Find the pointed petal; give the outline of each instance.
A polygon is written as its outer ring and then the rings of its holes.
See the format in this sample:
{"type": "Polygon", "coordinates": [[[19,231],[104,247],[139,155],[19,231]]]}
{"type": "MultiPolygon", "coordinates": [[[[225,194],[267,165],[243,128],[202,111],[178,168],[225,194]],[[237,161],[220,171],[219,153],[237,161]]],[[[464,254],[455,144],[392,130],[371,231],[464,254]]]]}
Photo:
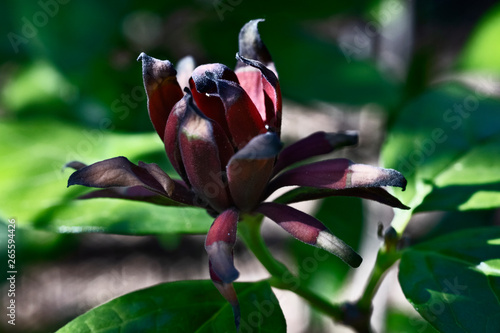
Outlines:
{"type": "Polygon", "coordinates": [[[328,230],[320,221],[309,215],[288,206],[275,203],[263,203],[255,210],[269,218],[275,222],[297,239],[303,242],[323,249],[337,256],[352,267],[359,267],[363,259],[349,246],[340,239],[333,235],[328,230]]]}
{"type": "Polygon", "coordinates": [[[241,316],[241,313],[237,295],[232,283],[224,283],[216,274],[212,268],[212,264],[209,260],[209,266],[210,276],[215,286],[221,294],[230,304],[232,308],[234,317],[235,324],[237,332],[239,332],[239,328],[241,316]]]}
{"type": "Polygon", "coordinates": [[[166,206],[184,206],[184,204],[153,192],[141,186],[133,186],[131,187],[107,188],[90,192],[78,197],[78,199],[108,198],[112,198],[146,202],[166,206]]]}
{"type": "Polygon", "coordinates": [[[345,159],[332,159],[304,165],[287,171],[275,178],[270,184],[268,190],[269,194],[273,192],[280,187],[293,185],[331,189],[340,189],[362,187],[396,186],[405,189],[406,185],[406,180],[401,173],[392,169],[387,169],[361,164],[356,164],[349,160],[345,159]]]}
{"type": "Polygon", "coordinates": [[[251,211],[260,200],[262,194],[266,187],[270,177],[276,156],[281,149],[282,145],[275,133],[269,132],[260,135],[251,140],[246,146],[232,157],[227,167],[227,175],[230,192],[236,206],[242,211],[246,212],[251,211]]]}
{"type": "Polygon", "coordinates": [[[177,172],[188,185],[189,183],[184,167],[182,163],[182,158],[179,145],[179,131],[181,123],[187,111],[187,105],[189,97],[191,96],[185,95],[182,99],[175,104],[166,124],[164,136],[165,151],[172,165],[177,172]]]}
{"type": "Polygon", "coordinates": [[[187,87],[189,87],[189,80],[195,68],[195,61],[193,57],[191,56],[185,56],[178,61],[176,66],[175,68],[177,72],[177,73],[176,77],[180,87],[183,89],[187,87]]]}
{"type": "Polygon", "coordinates": [[[390,194],[384,189],[379,187],[367,188],[362,187],[358,188],[342,189],[337,190],[333,189],[328,189],[308,187],[300,187],[285,193],[273,201],[277,203],[288,204],[304,201],[320,199],[332,196],[340,196],[357,197],[372,200],[395,208],[406,209],[404,210],[411,209],[402,203],[395,197],[390,194]]]}
{"type": "MultiPolygon", "coordinates": [[[[260,36],[258,29],[258,23],[264,21],[264,19],[256,19],[250,21],[244,25],[240,31],[239,36],[239,54],[243,57],[259,61],[269,67],[274,71],[275,71],[271,56],[267,48],[263,42],[260,36]]],[[[236,68],[240,68],[241,67],[246,65],[238,61],[236,68]]]]}
{"type": "Polygon", "coordinates": [[[257,109],[245,90],[235,82],[211,77],[216,84],[217,88],[217,93],[220,98],[225,109],[226,120],[234,143],[237,149],[243,148],[253,137],[266,132],[265,125],[257,109]]]}
{"type": "Polygon", "coordinates": [[[64,165],[62,169],[64,170],[64,169],[68,168],[68,167],[73,169],[78,170],[82,168],[87,166],[88,165],[84,163],[79,161],[70,161],[64,165]]]}
{"type": "Polygon", "coordinates": [[[182,157],[183,166],[192,188],[199,196],[205,200],[216,210],[220,212],[229,206],[230,201],[227,191],[227,185],[225,184],[223,168],[228,161],[233,152],[232,147],[223,131],[216,123],[205,117],[192,102],[192,100],[189,96],[187,111],[180,125],[179,138],[179,145],[182,157]]]}
{"type": "Polygon", "coordinates": [[[126,158],[121,156],[98,162],[75,171],[69,178],[68,182],[68,186],[75,185],[83,185],[89,187],[105,188],[116,187],[142,186],[152,191],[168,197],[172,194],[175,187],[174,181],[156,165],[152,164],[148,165],[143,162],[141,167],[133,164],[126,158]]]}
{"type": "Polygon", "coordinates": [[[148,107],[149,115],[155,129],[162,140],[164,135],[167,120],[173,106],[183,97],[183,93],[176,79],[176,71],[173,66],[168,60],[162,61],[151,57],[142,52],[137,59],[142,60],[143,74],[143,78],[144,84],[148,98],[148,107]]]}
{"type": "Polygon", "coordinates": [[[230,283],[237,279],[239,275],[239,273],[234,266],[233,257],[233,248],[236,240],[237,224],[239,216],[238,212],[234,209],[228,209],[220,214],[215,220],[209,230],[205,243],[205,248],[208,254],[212,269],[221,280],[224,283],[230,283]]]}
{"type": "Polygon", "coordinates": [[[358,136],[356,132],[352,131],[337,133],[328,133],[320,131],[322,132],[316,132],[303,139],[300,140],[283,149],[279,156],[274,169],[274,174],[278,173],[285,168],[293,164],[307,159],[316,156],[328,153],[345,146],[358,144],[358,136]]]}
{"type": "Polygon", "coordinates": [[[282,102],[280,85],[276,74],[262,63],[256,60],[246,58],[237,53],[236,57],[239,61],[247,65],[246,67],[240,67],[236,72],[240,81],[240,85],[247,91],[257,107],[262,118],[268,127],[279,134],[281,127],[282,102]]]}

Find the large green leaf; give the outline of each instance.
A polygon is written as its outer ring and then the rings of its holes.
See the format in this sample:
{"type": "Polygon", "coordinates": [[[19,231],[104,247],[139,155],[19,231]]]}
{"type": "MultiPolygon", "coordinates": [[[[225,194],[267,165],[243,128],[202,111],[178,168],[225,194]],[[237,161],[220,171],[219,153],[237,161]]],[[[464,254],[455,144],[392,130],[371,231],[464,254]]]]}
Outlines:
{"type": "Polygon", "coordinates": [[[53,122],[27,122],[22,123],[0,123],[0,154],[5,162],[0,165],[0,180],[2,187],[0,194],[0,217],[4,219],[16,218],[18,227],[32,227],[63,232],[78,232],[97,231],[128,234],[181,233],[205,233],[213,220],[202,210],[193,208],[164,207],[146,203],[115,199],[102,199],[74,200],[77,196],[89,190],[78,186],[66,188],[67,180],[72,170],[61,171],[62,166],[69,161],[76,159],[86,163],[91,163],[123,154],[136,163],[140,159],[146,162],[158,162],[167,172],[171,171],[164,153],[161,160],[156,160],[157,156],[163,149],[161,141],[155,133],[127,135],[123,134],[112,134],[102,130],[81,128],[53,122]]]}
{"type": "MultiPolygon", "coordinates": [[[[56,332],[63,333],[149,332],[199,332],[236,332],[231,306],[219,293],[210,281],[180,281],[162,284],[127,294],[117,298],[89,311],[73,320],[56,332]]],[[[241,315],[240,332],[265,332],[274,333],[286,331],[286,323],[279,304],[268,283],[263,281],[252,283],[234,283],[241,307],[241,315]]]]}
{"type": "Polygon", "coordinates": [[[500,228],[496,227],[486,228],[468,229],[431,240],[413,247],[403,253],[400,264],[399,279],[405,296],[420,314],[441,332],[483,332],[495,333],[500,331],[500,228]]]}
{"type": "Polygon", "coordinates": [[[403,173],[408,180],[407,191],[397,193],[398,198],[405,204],[414,209],[409,211],[397,211],[395,227],[404,225],[414,211],[488,209],[500,206],[500,174],[497,169],[500,162],[500,101],[485,96],[457,84],[447,84],[433,88],[406,106],[390,130],[382,152],[382,159],[384,166],[396,169],[403,173]]]}

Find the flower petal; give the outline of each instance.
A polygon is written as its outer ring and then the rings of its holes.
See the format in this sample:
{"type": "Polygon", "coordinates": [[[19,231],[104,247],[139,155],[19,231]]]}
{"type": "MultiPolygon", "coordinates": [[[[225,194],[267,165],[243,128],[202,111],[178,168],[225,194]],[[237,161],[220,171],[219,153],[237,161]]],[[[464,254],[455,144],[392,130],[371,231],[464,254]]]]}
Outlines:
{"type": "Polygon", "coordinates": [[[259,61],[246,58],[237,53],[236,57],[239,61],[249,66],[240,68],[236,72],[240,81],[240,85],[245,89],[256,105],[263,120],[268,127],[279,134],[281,127],[282,101],[280,87],[278,79],[275,73],[259,61]]]}
{"type": "Polygon", "coordinates": [[[179,131],[181,123],[186,114],[189,95],[185,95],[181,100],[176,103],[171,112],[167,121],[165,129],[164,138],[165,151],[173,167],[186,183],[189,185],[189,181],[187,177],[185,169],[182,162],[182,157],[179,145],[179,131]]]}
{"type": "Polygon", "coordinates": [[[241,313],[238,300],[237,295],[232,283],[225,283],[217,276],[212,267],[211,261],[209,261],[209,266],[210,276],[215,286],[221,294],[230,304],[232,308],[233,312],[236,329],[237,332],[239,332],[239,328],[241,316],[241,313]]]}
{"type": "Polygon", "coordinates": [[[227,175],[230,192],[236,206],[242,211],[247,212],[252,210],[259,202],[271,175],[276,155],[278,154],[281,149],[282,145],[276,133],[269,132],[264,134],[259,135],[253,139],[242,149],[231,158],[227,167],[227,175]]]}
{"type": "Polygon", "coordinates": [[[77,170],[69,178],[68,183],[68,187],[72,185],[83,185],[89,187],[105,188],[116,187],[142,186],[156,193],[169,197],[174,191],[175,185],[172,179],[155,164],[148,164],[142,163],[138,166],[130,162],[127,158],[121,156],[95,163],[77,170]]]}
{"type": "Polygon", "coordinates": [[[143,78],[144,84],[148,98],[148,107],[149,115],[155,129],[162,140],[164,136],[166,123],[173,106],[183,97],[183,93],[176,79],[176,71],[173,66],[168,60],[162,61],[149,56],[142,52],[137,59],[142,60],[143,74],[143,78]]]}
{"type": "Polygon", "coordinates": [[[181,123],[179,130],[179,145],[182,157],[183,164],[187,177],[192,188],[199,196],[207,201],[215,210],[220,212],[227,208],[230,202],[225,181],[223,168],[226,164],[233,153],[233,148],[223,131],[218,124],[205,117],[198,108],[194,105],[189,95],[186,113],[181,123]]]}
{"type": "Polygon", "coordinates": [[[366,187],[343,189],[335,190],[337,189],[330,189],[307,187],[300,187],[289,191],[274,200],[275,203],[288,204],[304,201],[320,199],[332,196],[340,196],[357,197],[372,200],[395,208],[406,209],[404,210],[411,209],[402,203],[395,197],[388,193],[385,189],[378,187],[372,187],[370,188],[366,187]]]}
{"type": "Polygon", "coordinates": [[[328,230],[320,221],[309,215],[285,205],[274,203],[263,203],[255,210],[269,218],[275,222],[297,239],[303,242],[323,249],[337,256],[352,267],[359,267],[363,259],[349,246],[340,239],[333,235],[328,230]]]}
{"type": "Polygon", "coordinates": [[[213,79],[213,78],[231,81],[238,83],[238,79],[233,71],[225,65],[215,63],[217,64],[209,64],[198,66],[193,72],[190,81],[190,86],[195,103],[203,112],[207,117],[217,122],[224,130],[229,138],[231,137],[225,114],[225,108],[219,96],[217,96],[217,87],[213,79]]]}
{"type": "Polygon", "coordinates": [[[224,283],[230,283],[237,279],[239,275],[239,273],[234,266],[233,257],[233,248],[236,240],[237,224],[239,216],[238,212],[234,209],[228,209],[220,214],[215,220],[209,230],[205,243],[205,248],[208,254],[212,269],[221,280],[224,283]]]}
{"type": "Polygon", "coordinates": [[[146,202],[164,206],[185,206],[181,201],[176,201],[164,196],[160,195],[145,188],[141,186],[133,186],[129,187],[107,188],[90,192],[78,197],[78,199],[108,198],[112,198],[129,200],[146,202]]]}
{"type": "MultiPolygon", "coordinates": [[[[250,21],[244,25],[240,31],[239,36],[239,54],[243,57],[259,61],[268,67],[275,72],[274,64],[272,60],[271,56],[267,48],[263,42],[260,36],[258,29],[258,23],[264,21],[264,19],[256,19],[250,21]]],[[[242,62],[238,62],[236,68],[244,67],[246,65],[242,62]]]]}
{"type": "Polygon", "coordinates": [[[217,89],[217,94],[220,98],[224,106],[226,119],[235,147],[239,149],[243,148],[253,137],[266,132],[265,124],[253,102],[243,88],[235,82],[216,78],[208,73],[206,74],[216,83],[217,89]]]}
{"type": "Polygon", "coordinates": [[[270,184],[268,190],[268,194],[274,192],[277,188],[294,185],[330,189],[340,189],[362,187],[396,186],[405,189],[407,181],[402,174],[395,170],[382,168],[361,164],[356,164],[349,160],[345,159],[332,159],[309,164],[297,167],[287,171],[276,177],[270,184]]]}
{"type": "Polygon", "coordinates": [[[339,148],[350,145],[354,145],[358,143],[358,136],[356,132],[352,131],[337,133],[328,133],[320,131],[322,132],[316,132],[284,148],[280,154],[276,162],[273,173],[276,174],[285,168],[293,164],[318,155],[327,154],[339,148]]]}

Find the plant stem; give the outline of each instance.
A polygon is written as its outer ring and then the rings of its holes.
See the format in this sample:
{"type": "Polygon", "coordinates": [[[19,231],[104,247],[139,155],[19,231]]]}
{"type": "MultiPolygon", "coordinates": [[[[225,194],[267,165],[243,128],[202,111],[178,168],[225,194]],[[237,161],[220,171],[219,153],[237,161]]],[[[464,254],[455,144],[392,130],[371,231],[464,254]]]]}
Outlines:
{"type": "Polygon", "coordinates": [[[361,298],[357,301],[357,305],[361,310],[366,311],[370,311],[372,301],[382,281],[384,276],[387,271],[400,257],[399,253],[385,251],[384,246],[378,252],[376,261],[372,272],[367,285],[361,298]]]}
{"type": "Polygon", "coordinates": [[[336,304],[332,304],[321,297],[302,284],[300,279],[292,274],[285,265],[275,259],[270,252],[263,240],[260,231],[263,216],[250,216],[246,215],[243,220],[239,222],[238,231],[240,237],[249,249],[253,252],[256,257],[272,276],[269,281],[272,286],[277,288],[291,291],[297,294],[303,298],[316,308],[331,317],[337,321],[341,321],[343,313],[341,307],[336,304]]]}

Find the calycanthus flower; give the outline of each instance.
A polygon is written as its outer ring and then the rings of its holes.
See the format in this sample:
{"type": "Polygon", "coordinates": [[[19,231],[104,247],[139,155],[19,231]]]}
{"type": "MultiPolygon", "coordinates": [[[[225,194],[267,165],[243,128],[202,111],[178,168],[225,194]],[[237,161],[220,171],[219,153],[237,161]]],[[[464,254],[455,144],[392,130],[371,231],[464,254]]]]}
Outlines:
{"type": "Polygon", "coordinates": [[[373,200],[402,209],[408,208],[381,187],[388,186],[406,187],[406,179],[398,171],[354,163],[346,159],[331,159],[290,168],[294,164],[357,142],[357,135],[351,132],[339,133],[317,132],[283,149],[280,140],[282,102],[279,81],[271,57],[258,32],[257,25],[261,20],[254,20],[247,23],[240,32],[236,67],[234,71],[222,64],[206,64],[195,68],[183,90],[177,78],[190,76],[183,69],[177,72],[169,61],[160,61],[142,53],[137,60],[142,60],[144,85],[147,93],[149,115],[156,131],[164,143],[167,156],[182,180],[171,179],[158,165],[139,162],[137,166],[124,157],[116,157],[87,166],[80,162],[71,162],[66,165],[77,170],[69,178],[68,185],[81,185],[103,189],[86,194],[83,198],[109,197],[144,201],[171,206],[196,206],[206,209],[215,219],[206,238],[205,247],[208,254],[210,275],[216,287],[232,306],[237,327],[239,320],[239,304],[232,282],[240,276],[233,263],[233,249],[236,239],[237,224],[243,214],[264,214],[297,239],[335,254],[352,267],[358,267],[363,260],[353,249],[333,234],[317,219],[286,204],[332,196],[354,196],[373,200]],[[298,186],[272,202],[264,202],[275,190],[289,186],[298,186]]]}

